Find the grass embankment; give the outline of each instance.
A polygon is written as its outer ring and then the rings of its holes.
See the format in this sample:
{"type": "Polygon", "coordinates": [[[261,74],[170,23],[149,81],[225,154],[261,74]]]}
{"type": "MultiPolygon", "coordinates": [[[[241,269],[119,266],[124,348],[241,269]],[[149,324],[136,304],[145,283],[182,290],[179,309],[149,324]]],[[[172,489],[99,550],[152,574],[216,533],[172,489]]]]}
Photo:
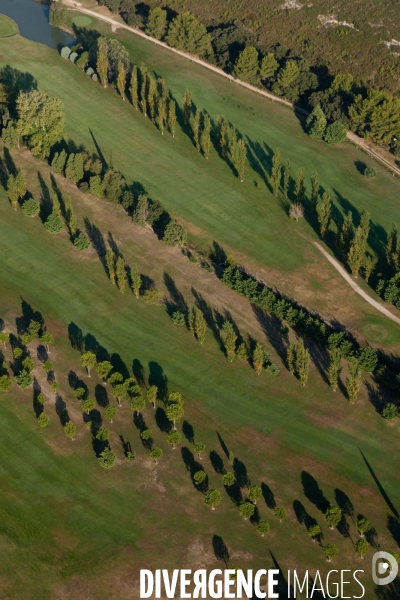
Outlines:
{"type": "MultiPolygon", "coordinates": [[[[255,375],[245,363],[228,363],[209,330],[205,344],[201,348],[187,331],[173,326],[163,307],[151,307],[127,293],[122,295],[110,284],[94,249],[82,255],[73,249],[66,233],[51,237],[37,217],[32,219],[12,210],[2,190],[0,233],[2,241],[0,316],[5,320],[6,329],[15,331],[15,320],[21,313],[21,298],[41,313],[57,341],[50,353],[61,388],[57,407],[50,397],[44,406],[51,419],[49,428],[39,433],[32,404],[32,390],[20,391],[15,387],[0,399],[2,471],[3,516],[0,543],[2,597],[47,600],[55,597],[102,599],[137,598],[138,568],[211,568],[219,565],[213,552],[213,536],[221,536],[230,553],[229,565],[236,569],[273,567],[270,550],[285,573],[288,568],[329,570],[319,545],[309,541],[304,524],[299,524],[293,506],[299,511],[299,503],[324,527],[324,543],[337,543],[341,555],[334,561],[337,568],[355,569],[361,566],[351,546],[357,535],[350,518],[351,539],[324,526],[323,516],[313,504],[319,488],[335,504],[339,489],[349,496],[356,510],[372,520],[382,548],[396,548],[386,523],[387,505],[380,495],[361,456],[360,449],[369,460],[392,502],[399,507],[400,497],[394,476],[399,448],[398,425],[389,425],[375,413],[363,391],[358,404],[350,407],[340,392],[332,394],[314,365],[305,390],[286,370],[275,350],[274,323],[268,320],[264,332],[251,316],[250,305],[186,259],[175,249],[168,249],[150,232],[130,224],[122,209],[74,191],[74,187],[58,177],[58,184],[63,194],[71,192],[81,228],[85,217],[100,229],[105,240],[109,231],[129,264],[138,263],[140,270],[160,286],[165,270],[188,302],[193,302],[192,285],[212,306],[214,294],[220,311],[229,310],[245,335],[248,320],[252,334],[263,342],[282,371],[278,379],[255,375]],[[222,491],[224,501],[215,512],[209,511],[192,483],[181,454],[167,447],[161,421],[148,406],[143,416],[164,456],[157,467],[150,465],[126,399],[111,429],[110,445],[119,458],[112,472],[102,472],[96,461],[89,434],[67,379],[71,369],[87,382],[91,396],[101,401],[103,387],[94,374],[90,380],[79,366],[79,353],[71,348],[66,329],[73,322],[88,337],[86,342],[107,350],[116,363],[137,374],[143,369],[145,381],[160,383],[164,376],[169,391],[180,390],[185,398],[185,418],[193,428],[195,440],[207,443],[207,456],[199,463],[208,473],[209,485],[222,491]],[[232,469],[216,433],[244,465],[253,484],[264,482],[266,499],[258,503],[261,518],[271,522],[271,533],[263,540],[249,522],[244,522],[221,485],[218,456],[208,454],[216,451],[228,471],[232,469]],[[65,404],[79,431],[73,443],[64,436],[57,413],[65,404]],[[119,435],[131,443],[138,456],[133,466],[125,460],[119,435]],[[282,524],[275,523],[271,507],[274,502],[288,510],[288,520],[282,524]]],[[[39,198],[38,169],[46,186],[51,187],[48,168],[25,153],[12,153],[27,175],[29,189],[39,198]]],[[[39,363],[35,375],[45,387],[39,363]]],[[[368,574],[362,580],[372,595],[368,574]]],[[[182,444],[194,449],[186,437],[182,444]]],[[[315,354],[316,363],[325,360],[315,354]]]]}
{"type": "Polygon", "coordinates": [[[20,32],[17,25],[13,20],[6,16],[0,13],[0,38],[6,38],[14,35],[20,32]]]}

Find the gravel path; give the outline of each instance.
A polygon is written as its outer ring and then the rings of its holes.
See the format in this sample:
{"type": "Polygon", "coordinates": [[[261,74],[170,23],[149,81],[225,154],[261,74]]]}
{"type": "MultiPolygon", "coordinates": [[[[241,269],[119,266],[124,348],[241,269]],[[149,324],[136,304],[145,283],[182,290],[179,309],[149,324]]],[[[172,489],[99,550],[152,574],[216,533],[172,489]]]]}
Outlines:
{"type": "Polygon", "coordinates": [[[388,309],[378,302],[372,298],[359,286],[355,282],[346,270],[342,267],[340,263],[335,259],[318,243],[314,242],[315,245],[318,249],[327,259],[354,290],[358,294],[377,310],[396,323],[400,325],[400,319],[391,313],[388,309]]]}

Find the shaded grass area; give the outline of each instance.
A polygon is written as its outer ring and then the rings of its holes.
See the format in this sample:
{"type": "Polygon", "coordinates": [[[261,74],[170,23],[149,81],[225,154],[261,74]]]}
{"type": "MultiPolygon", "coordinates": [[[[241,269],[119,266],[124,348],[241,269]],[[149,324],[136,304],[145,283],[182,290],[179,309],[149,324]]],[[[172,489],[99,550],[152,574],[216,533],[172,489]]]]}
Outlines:
{"type": "MultiPolygon", "coordinates": [[[[31,389],[20,393],[15,386],[9,395],[0,397],[2,432],[0,448],[7,459],[2,466],[6,502],[3,509],[9,526],[1,531],[0,548],[5,576],[2,582],[5,597],[18,598],[29,580],[28,598],[52,598],[56,590],[66,598],[104,598],[137,597],[138,568],[214,567],[222,564],[215,535],[227,546],[231,568],[272,568],[271,549],[281,568],[328,568],[319,546],[308,541],[305,524],[314,519],[324,527],[324,543],[333,542],[340,548],[339,568],[358,568],[351,542],[358,538],[350,517],[346,518],[351,537],[325,527],[318,505],[321,495],[338,504],[339,490],[349,496],[357,511],[371,518],[383,547],[395,549],[396,526],[393,514],[387,529],[388,506],[360,453],[361,449],[394,507],[399,510],[400,498],[394,475],[398,466],[398,425],[390,426],[371,408],[364,390],[359,403],[351,408],[340,393],[331,394],[315,367],[304,390],[279,361],[281,375],[276,379],[255,375],[245,363],[228,363],[210,333],[201,348],[186,330],[173,327],[163,307],[152,307],[128,294],[121,295],[108,280],[96,255],[73,252],[67,235],[50,236],[39,221],[12,210],[1,191],[1,209],[5,219],[0,222],[2,244],[0,314],[8,329],[15,331],[15,318],[21,314],[21,298],[39,312],[56,339],[52,354],[61,397],[79,430],[75,443],[65,437],[51,398],[45,404],[51,426],[41,434],[35,422],[31,389]],[[154,431],[154,443],[165,451],[158,467],[151,466],[126,399],[112,426],[110,444],[119,461],[110,473],[100,470],[78,404],[67,381],[71,369],[88,384],[90,396],[97,398],[96,414],[101,415],[104,398],[97,388],[105,389],[94,374],[90,381],[79,366],[79,352],[71,348],[72,332],[81,330],[87,346],[112,355],[120,371],[141,374],[145,383],[154,383],[170,391],[181,390],[185,399],[185,421],[179,425],[187,451],[170,450],[165,441],[165,420],[161,401],[156,413],[149,407],[143,412],[144,423],[154,431]],[[245,480],[263,484],[264,498],[258,505],[260,517],[272,523],[268,540],[258,537],[253,524],[243,521],[220,481],[223,470],[234,471],[242,486],[241,497],[246,495],[245,480]],[[223,493],[223,503],[215,513],[208,511],[190,476],[200,467],[206,470],[210,485],[223,493]],[[207,452],[202,462],[193,457],[192,440],[206,442],[207,452]],[[273,507],[284,505],[289,519],[282,525],[274,524],[273,507]],[[125,460],[123,443],[129,442],[138,460],[132,466],[125,460]],[[232,450],[237,461],[231,466],[226,453],[232,450]]],[[[129,241],[120,232],[116,238],[121,252],[129,256],[129,241]]],[[[270,349],[269,326],[262,341],[270,349]]],[[[110,215],[119,208],[101,203],[110,215]]],[[[112,402],[107,385],[105,397],[112,402]]]]}

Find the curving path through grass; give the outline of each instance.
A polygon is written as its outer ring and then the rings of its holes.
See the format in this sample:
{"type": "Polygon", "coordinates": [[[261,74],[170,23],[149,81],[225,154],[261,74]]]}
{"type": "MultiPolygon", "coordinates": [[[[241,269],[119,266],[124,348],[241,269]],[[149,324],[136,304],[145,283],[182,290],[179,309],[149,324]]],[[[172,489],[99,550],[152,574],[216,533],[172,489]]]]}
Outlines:
{"type": "Polygon", "coordinates": [[[334,258],[317,242],[313,242],[318,249],[328,260],[352,288],[358,294],[377,310],[396,323],[400,325],[400,319],[391,313],[388,309],[383,306],[378,302],[370,297],[351,277],[338,261],[334,258]]]}

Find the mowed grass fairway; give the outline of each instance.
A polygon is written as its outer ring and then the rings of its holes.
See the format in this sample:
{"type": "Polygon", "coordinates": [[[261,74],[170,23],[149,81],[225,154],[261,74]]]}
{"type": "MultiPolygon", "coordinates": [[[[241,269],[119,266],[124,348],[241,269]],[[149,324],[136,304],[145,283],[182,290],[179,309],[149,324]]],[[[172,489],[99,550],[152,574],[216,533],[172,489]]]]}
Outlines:
{"type": "MultiPolygon", "coordinates": [[[[42,314],[56,341],[50,355],[61,388],[59,393],[79,431],[73,443],[65,437],[50,392],[45,407],[51,423],[42,434],[37,426],[32,401],[32,390],[21,391],[16,388],[0,398],[2,511],[0,546],[2,598],[62,599],[138,598],[138,568],[223,568],[213,552],[213,536],[221,537],[229,550],[231,568],[264,568],[279,565],[285,574],[287,569],[365,568],[364,585],[372,595],[368,559],[360,565],[351,545],[358,535],[349,518],[351,539],[325,526],[321,512],[312,503],[318,488],[334,504],[340,490],[349,496],[356,510],[372,520],[382,548],[394,549],[396,545],[386,523],[391,512],[360,455],[361,449],[395,507],[400,505],[400,495],[395,476],[398,470],[398,424],[390,425],[377,415],[363,391],[356,406],[350,407],[340,392],[331,393],[314,365],[305,390],[288,372],[269,342],[268,329],[257,333],[282,371],[277,379],[257,375],[239,360],[229,365],[209,330],[205,344],[200,348],[186,329],[175,328],[163,307],[148,306],[128,293],[122,295],[109,282],[94,250],[82,255],[73,249],[66,233],[51,237],[37,217],[32,219],[12,210],[2,190],[0,233],[2,241],[0,313],[7,330],[15,331],[15,318],[20,316],[22,299],[42,314]],[[159,465],[153,467],[141,442],[126,398],[111,428],[110,444],[119,461],[111,472],[100,470],[88,430],[68,382],[68,371],[73,370],[88,384],[91,396],[98,398],[101,384],[94,373],[90,380],[80,368],[78,351],[72,349],[67,332],[71,322],[81,329],[89,342],[107,350],[121,369],[143,373],[147,383],[165,380],[169,391],[181,390],[185,399],[185,419],[194,428],[194,440],[206,442],[208,451],[198,467],[206,469],[210,488],[220,489],[224,500],[214,513],[204,506],[202,495],[193,485],[179,449],[172,451],[166,444],[161,422],[149,405],[144,412],[145,423],[154,431],[154,443],[165,451],[159,465]],[[265,483],[265,498],[258,503],[261,518],[271,522],[271,533],[260,539],[251,523],[243,520],[221,484],[219,460],[227,471],[232,470],[217,434],[243,464],[253,484],[265,483]],[[340,553],[333,565],[326,563],[320,547],[309,540],[304,524],[298,522],[299,501],[324,529],[324,543],[337,543],[340,553]],[[271,507],[275,503],[288,509],[287,522],[276,524],[271,507]],[[134,465],[124,458],[120,435],[138,454],[134,465]]],[[[152,257],[140,245],[142,230],[130,224],[120,208],[79,194],[72,195],[81,227],[85,216],[105,234],[110,230],[129,263],[147,264],[145,274],[152,276],[167,249],[155,239],[152,257]]],[[[50,187],[48,169],[39,162],[24,159],[29,188],[38,198],[37,167],[50,187]]],[[[183,256],[170,250],[168,273],[178,280],[183,256]]],[[[58,177],[62,194],[71,192],[72,186],[58,177]]],[[[39,365],[34,374],[46,390],[45,380],[39,365]]],[[[188,280],[200,281],[197,267],[185,261],[194,270],[188,280]]],[[[225,307],[235,313],[235,296],[232,292],[231,303],[225,307]]],[[[183,436],[183,445],[193,450],[192,444],[183,436]]],[[[5,350],[5,359],[11,360],[10,349],[5,350]]]]}
{"type": "Polygon", "coordinates": [[[19,31],[17,24],[10,18],[9,18],[4,15],[0,15],[0,37],[8,37],[18,33],[19,31]]]}

